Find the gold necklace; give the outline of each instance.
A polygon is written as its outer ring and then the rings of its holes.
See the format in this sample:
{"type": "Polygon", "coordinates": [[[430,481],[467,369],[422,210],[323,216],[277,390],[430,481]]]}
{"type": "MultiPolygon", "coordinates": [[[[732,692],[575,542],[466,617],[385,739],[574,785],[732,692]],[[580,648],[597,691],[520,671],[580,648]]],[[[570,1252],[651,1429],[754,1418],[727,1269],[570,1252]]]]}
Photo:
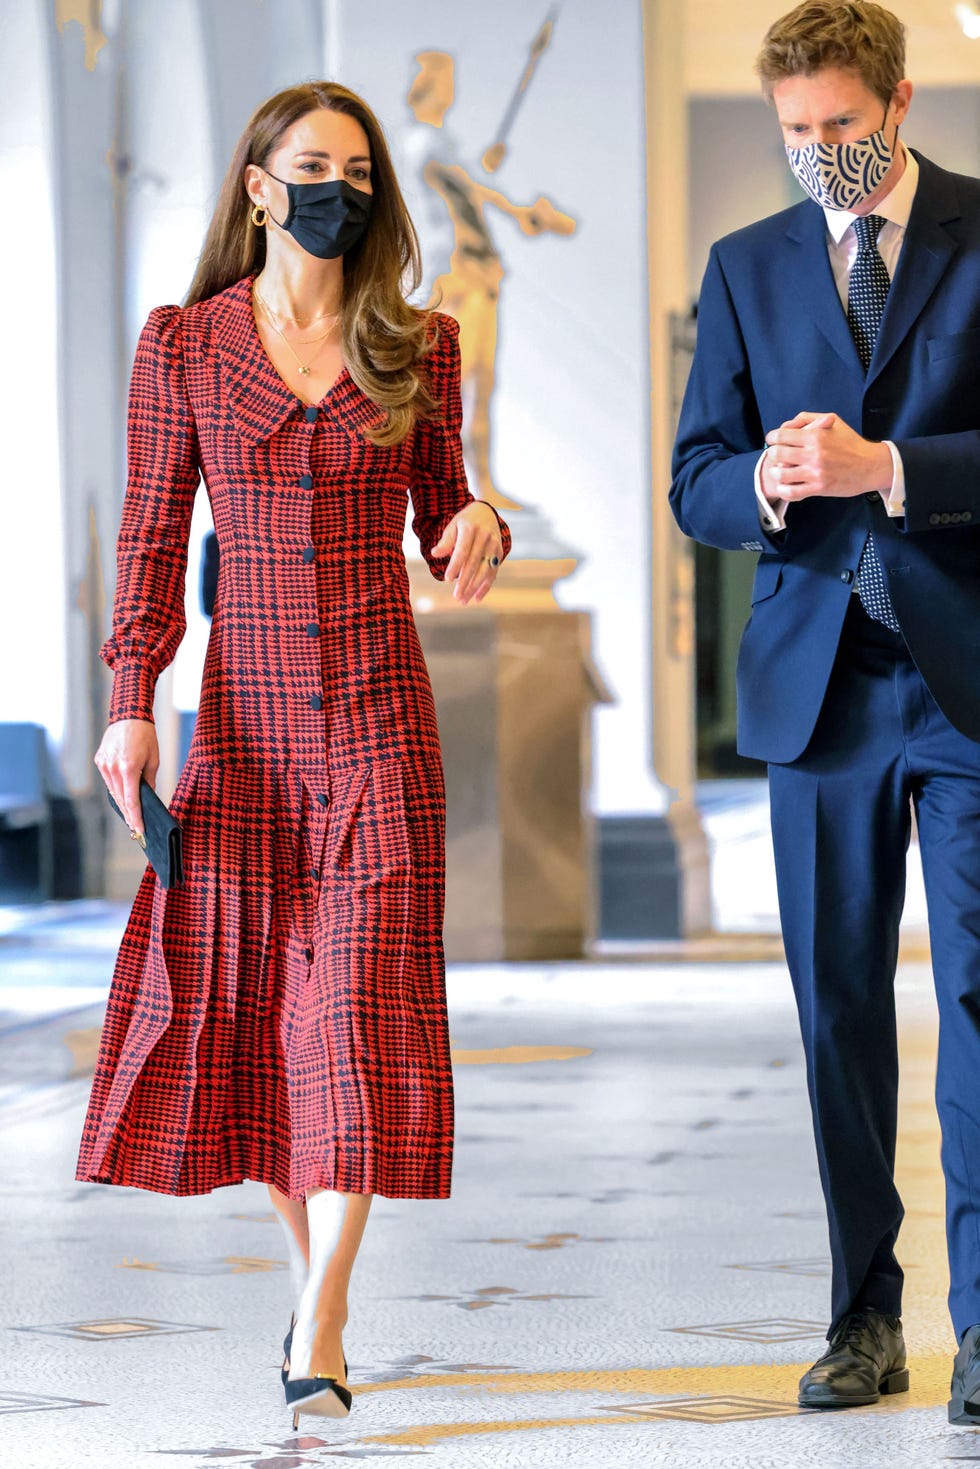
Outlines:
{"type": "MultiPolygon", "coordinates": [[[[296,363],[299,373],[304,376],[309,376],[313,365],[322,351],[322,347],[306,365],[295,352],[291,343],[276,323],[272,312],[253,283],[253,293],[269,323],[282,340],[296,363]]],[[[318,342],[322,343],[333,334],[334,325],[320,337],[300,342],[299,345],[308,345],[318,342]]],[[[335,315],[334,324],[340,318],[335,315]]]]}
{"type": "Polygon", "coordinates": [[[340,318],[341,313],[331,313],[326,311],[322,311],[311,317],[303,323],[296,317],[285,318],[299,330],[305,330],[316,322],[325,319],[335,321],[340,318]]]}
{"type": "MultiPolygon", "coordinates": [[[[253,290],[256,294],[260,304],[276,331],[282,331],[278,324],[280,319],[278,311],[273,311],[263,296],[259,294],[259,288],[253,285],[253,290]]],[[[304,326],[294,318],[291,324],[302,333],[315,322],[321,322],[329,317],[327,311],[320,311],[319,316],[311,316],[309,321],[304,326]]],[[[322,342],[324,336],[329,336],[334,329],[332,325],[328,332],[323,333],[323,336],[311,336],[306,338],[306,342],[322,342]]],[[[339,322],[342,314],[335,310],[328,319],[332,322],[339,322]]],[[[300,340],[300,347],[304,346],[304,342],[300,340]]]]}
{"type": "MultiPolygon", "coordinates": [[[[332,313],[322,312],[305,323],[301,323],[295,318],[290,319],[290,324],[301,330],[305,330],[315,322],[326,319],[334,323],[340,319],[342,313],[332,313]]],[[[267,316],[279,331],[278,323],[281,319],[278,313],[275,313],[258,291],[257,285],[253,284],[253,290],[267,316]]],[[[312,342],[322,340],[322,338],[307,339],[312,342]]]]}

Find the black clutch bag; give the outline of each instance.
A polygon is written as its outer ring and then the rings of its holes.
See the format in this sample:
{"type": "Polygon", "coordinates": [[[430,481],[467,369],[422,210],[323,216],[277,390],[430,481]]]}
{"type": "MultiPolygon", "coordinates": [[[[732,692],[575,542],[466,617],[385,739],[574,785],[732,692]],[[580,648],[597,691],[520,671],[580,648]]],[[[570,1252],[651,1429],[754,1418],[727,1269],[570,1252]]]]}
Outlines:
{"type": "MultiPolygon", "coordinates": [[[[183,871],[181,829],[178,822],[170,813],[167,807],[145,780],[141,778],[139,791],[144,825],[144,835],[137,838],[163,887],[169,889],[183,883],[183,871]]],[[[126,820],[112,795],[108,793],[109,803],[121,818],[126,820]]]]}

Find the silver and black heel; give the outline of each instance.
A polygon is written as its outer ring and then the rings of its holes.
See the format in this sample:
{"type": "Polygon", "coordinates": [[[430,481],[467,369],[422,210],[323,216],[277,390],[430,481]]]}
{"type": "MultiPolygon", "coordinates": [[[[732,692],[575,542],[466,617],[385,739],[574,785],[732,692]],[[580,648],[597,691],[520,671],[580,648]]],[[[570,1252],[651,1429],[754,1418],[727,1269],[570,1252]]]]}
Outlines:
{"type": "Polygon", "coordinates": [[[283,1341],[284,1362],[281,1371],[281,1377],[284,1387],[287,1381],[290,1368],[290,1363],[293,1333],[296,1318],[294,1313],[291,1318],[291,1322],[289,1330],[283,1341]]]}
{"type": "MultiPolygon", "coordinates": [[[[292,1426],[294,1431],[298,1431],[300,1414],[307,1414],[337,1419],[347,1417],[352,1405],[352,1393],[334,1378],[324,1374],[315,1374],[309,1378],[284,1381],[286,1403],[293,1411],[292,1426]]],[[[345,1360],[345,1375],[348,1369],[345,1360]]]]}

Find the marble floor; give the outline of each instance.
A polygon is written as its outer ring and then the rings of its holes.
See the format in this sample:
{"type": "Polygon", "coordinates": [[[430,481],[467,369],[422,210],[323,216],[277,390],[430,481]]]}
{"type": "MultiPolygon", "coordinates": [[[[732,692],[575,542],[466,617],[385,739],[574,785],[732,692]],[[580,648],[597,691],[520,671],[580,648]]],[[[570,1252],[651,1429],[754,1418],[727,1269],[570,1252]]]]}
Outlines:
{"type": "Polygon", "coordinates": [[[210,1466],[227,1463],[285,1469],[334,1461],[427,1457],[439,1469],[649,1466],[820,1466],[825,1469],[980,1462],[980,1434],[947,1425],[945,1407],[953,1342],[945,1310],[946,1272],[933,1088],[936,1018],[927,964],[903,961],[899,977],[903,1072],[898,1176],[908,1212],[901,1241],[912,1391],[871,1408],[824,1415],[796,1407],[796,1379],[822,1348],[828,1297],[827,1241],[808,1120],[802,1059],[785,969],[781,959],[697,962],[604,956],[576,965],[455,966],[449,977],[458,1093],[458,1146],[453,1199],[429,1204],[377,1200],[355,1276],[346,1346],[355,1401],[350,1419],[293,1435],[278,1380],[279,1345],[289,1314],[283,1244],[264,1189],[254,1183],[189,1200],[73,1183],[73,1165],[108,975],[125,912],[104,903],[0,911],[0,1218],[5,1266],[0,1304],[0,1463],[13,1466],[210,1466]]]}

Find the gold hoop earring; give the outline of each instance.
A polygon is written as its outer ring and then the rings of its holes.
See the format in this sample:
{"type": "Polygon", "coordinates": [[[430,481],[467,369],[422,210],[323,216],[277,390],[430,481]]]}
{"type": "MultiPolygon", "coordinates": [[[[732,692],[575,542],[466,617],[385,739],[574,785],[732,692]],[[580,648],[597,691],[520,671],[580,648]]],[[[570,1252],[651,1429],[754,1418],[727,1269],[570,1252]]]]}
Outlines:
{"type": "Polygon", "coordinates": [[[267,208],[256,203],[252,208],[250,215],[253,226],[260,228],[266,225],[268,214],[267,208]]]}

